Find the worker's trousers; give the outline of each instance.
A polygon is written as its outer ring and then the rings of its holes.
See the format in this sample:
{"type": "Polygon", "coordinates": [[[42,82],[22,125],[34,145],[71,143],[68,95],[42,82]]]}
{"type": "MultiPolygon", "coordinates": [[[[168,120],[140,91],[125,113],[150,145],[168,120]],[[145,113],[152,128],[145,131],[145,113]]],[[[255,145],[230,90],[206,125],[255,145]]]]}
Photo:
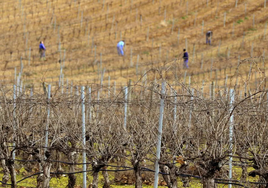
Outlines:
{"type": "Polygon", "coordinates": [[[124,56],[124,54],[123,47],[117,46],[118,55],[124,56]]]}
{"type": "Polygon", "coordinates": [[[186,60],[184,60],[183,68],[188,69],[189,68],[188,65],[188,59],[186,60]]]}

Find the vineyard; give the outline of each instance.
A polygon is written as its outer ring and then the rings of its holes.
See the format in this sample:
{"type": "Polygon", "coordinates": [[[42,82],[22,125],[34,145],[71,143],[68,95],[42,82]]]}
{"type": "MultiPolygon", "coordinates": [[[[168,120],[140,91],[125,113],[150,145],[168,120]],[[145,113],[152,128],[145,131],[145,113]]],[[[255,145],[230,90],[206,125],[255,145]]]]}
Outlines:
{"type": "Polygon", "coordinates": [[[44,89],[48,93],[17,93],[15,86],[13,91],[2,88],[1,93],[1,141],[0,156],[3,176],[1,182],[12,187],[81,187],[108,187],[116,185],[134,185],[138,187],[149,185],[175,187],[224,187],[228,184],[238,187],[266,187],[267,177],[267,138],[267,91],[263,90],[254,91],[249,95],[242,94],[232,89],[228,89],[217,92],[212,88],[211,96],[179,83],[174,85],[162,80],[156,80],[150,83],[141,82],[122,88],[113,87],[96,89],[89,87],[74,88],[63,94],[58,89],[49,87],[44,89]],[[159,179],[155,180],[154,175],[159,179]]]}
{"type": "MultiPolygon", "coordinates": [[[[26,0],[11,0],[1,2],[1,26],[0,39],[3,44],[0,49],[2,62],[0,70],[1,79],[3,84],[12,86],[16,82],[22,89],[35,87],[40,89],[40,82],[56,86],[73,85],[85,85],[115,82],[119,85],[126,85],[130,80],[136,81],[150,69],[160,69],[175,62],[176,80],[189,80],[197,86],[203,83],[208,88],[212,81],[218,80],[218,87],[222,86],[228,76],[228,80],[234,75],[236,67],[246,60],[251,59],[259,64],[258,68],[251,70],[256,73],[249,81],[253,89],[266,72],[267,61],[266,56],[267,40],[266,33],[267,27],[266,0],[247,1],[237,0],[203,0],[199,1],[173,0],[164,1],[158,0],[129,0],[107,1],[63,0],[32,1],[26,0]],[[126,40],[125,55],[123,58],[117,56],[116,43],[122,39],[126,40]],[[182,69],[182,51],[185,47],[190,55],[189,70],[182,69]],[[46,56],[46,61],[41,61],[39,57],[38,46],[42,39],[47,47],[46,56]],[[212,45],[205,45],[205,33],[209,30],[213,31],[212,45]]],[[[245,82],[245,74],[253,64],[252,60],[245,62],[239,71],[238,83],[243,86],[245,82]]],[[[149,81],[155,79],[155,74],[146,76],[149,81]]],[[[165,79],[172,80],[169,72],[165,79]]]]}
{"type": "Polygon", "coordinates": [[[40,188],[59,187],[77,188],[118,187],[151,187],[163,186],[171,188],[181,187],[204,188],[227,187],[268,187],[267,146],[267,77],[267,0],[136,0],[35,0],[6,0],[0,2],[1,25],[0,34],[0,61],[1,92],[0,97],[0,181],[3,187],[21,188],[36,187],[40,188]],[[119,40],[125,40],[124,57],[118,56],[116,46],[119,40]],[[183,48],[189,52],[189,69],[183,69],[183,48]],[[40,58],[39,42],[43,40],[46,47],[46,58],[40,58]],[[206,44],[206,31],[213,31],[211,45],[206,44]]]}

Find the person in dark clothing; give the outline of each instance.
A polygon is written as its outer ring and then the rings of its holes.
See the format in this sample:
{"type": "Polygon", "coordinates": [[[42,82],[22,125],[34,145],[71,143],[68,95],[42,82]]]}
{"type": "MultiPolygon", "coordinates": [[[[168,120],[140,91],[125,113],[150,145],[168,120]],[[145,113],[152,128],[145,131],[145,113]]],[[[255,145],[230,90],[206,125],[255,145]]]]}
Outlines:
{"type": "Polygon", "coordinates": [[[184,62],[183,67],[186,69],[190,68],[188,66],[188,61],[189,57],[188,52],[187,53],[185,48],[183,51],[184,52],[183,56],[184,62]]]}
{"type": "Polygon", "coordinates": [[[206,44],[207,44],[211,45],[211,41],[213,32],[212,31],[208,31],[206,34],[206,44]]]}
{"type": "Polygon", "coordinates": [[[40,41],[39,50],[40,55],[40,59],[45,59],[45,53],[46,49],[44,45],[43,41],[40,41]]]}

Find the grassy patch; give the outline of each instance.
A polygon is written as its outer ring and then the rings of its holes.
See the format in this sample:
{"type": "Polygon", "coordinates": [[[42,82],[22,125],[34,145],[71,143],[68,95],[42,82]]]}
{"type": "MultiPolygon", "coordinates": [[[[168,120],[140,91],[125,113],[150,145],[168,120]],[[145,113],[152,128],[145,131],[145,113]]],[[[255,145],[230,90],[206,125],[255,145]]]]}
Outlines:
{"type": "Polygon", "coordinates": [[[194,15],[196,13],[194,12],[190,12],[190,15],[194,15]]]}
{"type": "Polygon", "coordinates": [[[227,55],[223,53],[219,53],[218,56],[220,58],[226,58],[227,56],[227,55]]]}
{"type": "Polygon", "coordinates": [[[143,54],[145,55],[149,55],[149,51],[144,51],[143,54]]]}
{"type": "Polygon", "coordinates": [[[258,29],[251,27],[253,28],[249,28],[248,31],[256,31],[258,29]]]}
{"type": "Polygon", "coordinates": [[[235,23],[239,24],[244,22],[244,20],[242,19],[240,19],[235,23]]]}
{"type": "MultiPolygon", "coordinates": [[[[53,177],[50,181],[50,187],[53,188],[63,188],[67,186],[68,182],[68,177],[66,176],[62,176],[59,178],[53,177]]],[[[26,187],[28,188],[37,186],[36,185],[36,180],[37,176],[36,176],[29,178],[18,184],[18,186],[26,187]]],[[[198,188],[202,187],[201,181],[198,179],[194,178],[190,178],[190,188],[198,188]]],[[[240,167],[233,167],[233,178],[239,180],[241,177],[242,171],[240,167]]],[[[26,176],[31,174],[32,173],[28,174],[23,167],[22,167],[17,175],[17,180],[19,180],[26,176]]],[[[78,174],[76,175],[77,179],[77,186],[82,185],[83,176],[82,174],[78,174]]],[[[116,185],[112,184],[111,187],[114,188],[119,188],[128,187],[130,188],[135,186],[133,185],[116,185]]],[[[90,185],[93,179],[91,173],[87,173],[87,184],[90,185]]],[[[101,173],[99,173],[99,187],[103,186],[104,181],[103,177],[101,173]]],[[[251,177],[247,177],[247,181],[255,182],[258,182],[258,176],[254,177],[256,178],[251,177]]],[[[180,178],[178,178],[178,187],[183,187],[182,182],[180,178]]],[[[109,179],[113,181],[114,175],[114,173],[109,173],[109,179]]],[[[218,188],[223,188],[227,186],[223,184],[218,184],[218,188]]],[[[150,185],[145,185],[144,183],[143,187],[147,188],[151,188],[154,186],[150,185]]],[[[249,171],[254,170],[251,166],[249,169],[248,167],[248,173],[249,171]]],[[[0,178],[1,180],[3,175],[1,172],[0,174],[0,178]]],[[[164,188],[164,186],[159,186],[160,188],[164,188]]]]}

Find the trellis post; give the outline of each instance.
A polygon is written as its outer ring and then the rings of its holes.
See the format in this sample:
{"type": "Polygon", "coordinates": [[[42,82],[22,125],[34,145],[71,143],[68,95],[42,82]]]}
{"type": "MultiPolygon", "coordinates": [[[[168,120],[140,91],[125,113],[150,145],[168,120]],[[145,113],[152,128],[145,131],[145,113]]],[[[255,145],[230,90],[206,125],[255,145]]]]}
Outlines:
{"type": "Polygon", "coordinates": [[[160,156],[161,148],[162,129],[163,122],[164,110],[165,92],[165,88],[166,84],[164,80],[162,83],[161,93],[160,98],[161,96],[160,106],[159,123],[158,133],[157,140],[157,148],[156,155],[155,170],[154,187],[155,188],[157,188],[158,187],[159,165],[160,156]]]}
{"type": "Polygon", "coordinates": [[[85,147],[86,143],[85,132],[85,99],[84,90],[84,86],[82,86],[81,89],[81,95],[82,105],[81,103],[82,107],[82,135],[83,151],[83,188],[87,188],[87,179],[85,178],[87,178],[86,174],[87,176],[86,169],[86,154],[85,147]]]}

